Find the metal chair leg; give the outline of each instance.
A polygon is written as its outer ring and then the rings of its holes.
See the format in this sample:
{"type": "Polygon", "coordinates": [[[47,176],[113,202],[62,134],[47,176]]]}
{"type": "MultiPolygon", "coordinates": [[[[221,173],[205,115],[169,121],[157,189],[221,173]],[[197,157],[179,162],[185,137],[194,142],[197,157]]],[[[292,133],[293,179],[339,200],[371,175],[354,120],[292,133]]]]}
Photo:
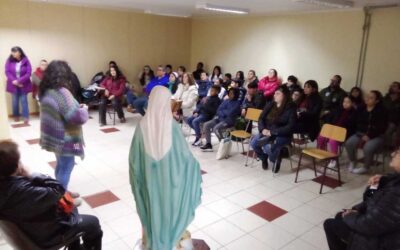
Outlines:
{"type": "Polygon", "coordinates": [[[339,162],[339,158],[338,157],[334,160],[336,160],[337,166],[338,178],[339,182],[339,186],[343,185],[342,184],[341,177],[340,166],[339,162]]]}
{"type": "Polygon", "coordinates": [[[303,155],[303,153],[301,153],[300,156],[297,169],[296,173],[295,182],[296,183],[297,183],[299,172],[301,166],[301,162],[303,155]]]}
{"type": "Polygon", "coordinates": [[[315,158],[313,158],[313,165],[314,169],[315,177],[317,177],[316,164],[315,158]]]}
{"type": "Polygon", "coordinates": [[[323,187],[325,182],[327,167],[329,163],[329,161],[326,161],[326,163],[324,167],[323,176],[322,174],[323,178],[322,176],[321,186],[320,189],[319,194],[322,194],[323,187]]]}

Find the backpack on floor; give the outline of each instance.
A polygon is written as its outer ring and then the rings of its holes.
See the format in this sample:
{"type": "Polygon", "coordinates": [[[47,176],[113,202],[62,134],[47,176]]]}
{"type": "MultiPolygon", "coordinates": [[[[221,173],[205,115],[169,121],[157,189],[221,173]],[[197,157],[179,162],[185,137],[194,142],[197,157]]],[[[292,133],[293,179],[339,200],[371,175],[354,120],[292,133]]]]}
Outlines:
{"type": "Polygon", "coordinates": [[[216,157],[217,160],[225,159],[229,158],[231,151],[232,146],[232,142],[230,138],[231,137],[227,137],[223,139],[222,139],[219,145],[218,151],[216,157]]]}

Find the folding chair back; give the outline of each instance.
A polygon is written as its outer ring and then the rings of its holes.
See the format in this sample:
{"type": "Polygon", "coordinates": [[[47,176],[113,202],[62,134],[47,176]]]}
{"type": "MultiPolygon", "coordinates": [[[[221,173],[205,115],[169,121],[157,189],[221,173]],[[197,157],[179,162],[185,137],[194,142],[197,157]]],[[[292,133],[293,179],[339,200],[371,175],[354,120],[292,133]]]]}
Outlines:
{"type": "Polygon", "coordinates": [[[260,116],[263,110],[252,108],[248,108],[246,114],[245,119],[251,121],[258,122],[260,116]]]}

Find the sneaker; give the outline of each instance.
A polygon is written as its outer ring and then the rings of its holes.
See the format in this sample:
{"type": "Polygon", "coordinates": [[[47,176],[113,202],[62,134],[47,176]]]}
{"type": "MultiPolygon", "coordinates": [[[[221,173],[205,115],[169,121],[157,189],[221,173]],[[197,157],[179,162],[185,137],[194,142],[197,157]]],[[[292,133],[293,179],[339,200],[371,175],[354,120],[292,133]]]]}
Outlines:
{"type": "Polygon", "coordinates": [[[354,162],[349,162],[347,166],[348,171],[351,172],[354,170],[355,166],[354,162]]]}
{"type": "Polygon", "coordinates": [[[192,147],[193,146],[197,147],[201,145],[201,139],[197,137],[196,137],[195,141],[192,143],[192,147]]]}
{"type": "Polygon", "coordinates": [[[328,165],[328,168],[333,169],[337,169],[337,162],[335,160],[331,160],[328,165]]]}
{"type": "Polygon", "coordinates": [[[125,118],[121,118],[120,121],[121,123],[125,123],[126,121],[126,119],[125,118]]]}
{"type": "Polygon", "coordinates": [[[368,169],[364,167],[358,167],[360,168],[356,168],[352,170],[352,173],[355,174],[360,174],[358,175],[364,174],[368,172],[368,169]]]}
{"type": "Polygon", "coordinates": [[[80,197],[80,194],[76,192],[70,192],[68,193],[72,196],[71,197],[75,199],[80,197]]]}
{"type": "Polygon", "coordinates": [[[212,147],[211,143],[207,143],[203,146],[199,148],[202,149],[204,151],[212,152],[213,147],[212,147]]]}
{"type": "Polygon", "coordinates": [[[78,199],[74,199],[74,206],[77,207],[81,206],[82,205],[82,201],[79,197],[78,199]]]}
{"type": "Polygon", "coordinates": [[[264,160],[262,162],[262,167],[264,170],[268,170],[268,159],[264,160]]]}

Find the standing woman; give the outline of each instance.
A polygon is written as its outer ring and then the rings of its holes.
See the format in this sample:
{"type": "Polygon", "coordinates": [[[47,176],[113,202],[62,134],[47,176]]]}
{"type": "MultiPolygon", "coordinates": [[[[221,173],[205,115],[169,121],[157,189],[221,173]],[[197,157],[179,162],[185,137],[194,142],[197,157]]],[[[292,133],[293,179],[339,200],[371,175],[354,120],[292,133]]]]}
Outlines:
{"type": "Polygon", "coordinates": [[[82,130],[82,126],[88,119],[88,111],[86,105],[80,105],[73,96],[71,92],[71,87],[72,73],[71,69],[65,61],[52,61],[45,72],[43,79],[39,87],[39,96],[41,104],[40,109],[41,117],[41,133],[40,144],[43,149],[55,153],[57,163],[55,171],[55,177],[67,191],[71,173],[75,164],[75,156],[84,157],[84,143],[82,130]]]}
{"type": "Polygon", "coordinates": [[[7,79],[7,85],[6,89],[12,96],[12,107],[14,120],[19,122],[20,116],[19,104],[21,103],[22,109],[22,115],[25,124],[29,124],[29,108],[27,98],[27,93],[32,92],[31,73],[31,65],[23,50],[19,47],[13,47],[11,50],[11,54],[6,62],[5,68],[5,72],[7,79]]]}

